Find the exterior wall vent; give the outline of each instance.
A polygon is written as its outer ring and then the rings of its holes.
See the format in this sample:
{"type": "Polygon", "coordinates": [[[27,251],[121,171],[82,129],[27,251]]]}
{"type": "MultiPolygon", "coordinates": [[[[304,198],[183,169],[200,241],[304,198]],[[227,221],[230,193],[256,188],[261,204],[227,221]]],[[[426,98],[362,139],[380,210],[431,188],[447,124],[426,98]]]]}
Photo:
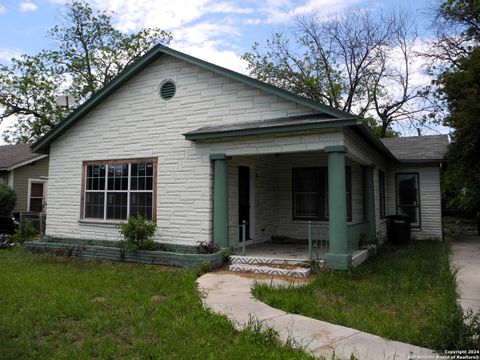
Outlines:
{"type": "Polygon", "coordinates": [[[174,80],[166,80],[161,83],[159,93],[160,93],[160,97],[164,100],[168,100],[172,99],[175,95],[176,91],[176,87],[174,82],[172,81],[174,80]]]}

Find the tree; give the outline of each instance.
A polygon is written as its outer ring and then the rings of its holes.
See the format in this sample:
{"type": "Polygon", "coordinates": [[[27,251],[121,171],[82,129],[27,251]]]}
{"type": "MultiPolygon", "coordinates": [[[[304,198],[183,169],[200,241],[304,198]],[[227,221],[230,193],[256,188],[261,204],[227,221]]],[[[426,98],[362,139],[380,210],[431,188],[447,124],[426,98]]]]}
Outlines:
{"type": "Polygon", "coordinates": [[[458,66],[454,69],[448,69],[440,76],[438,81],[440,85],[439,93],[443,95],[448,106],[449,114],[444,120],[444,124],[454,129],[451,135],[452,141],[447,152],[448,170],[445,176],[445,192],[447,196],[448,206],[455,209],[461,209],[468,212],[478,211],[480,207],[480,163],[479,159],[480,149],[480,121],[479,117],[480,111],[480,46],[473,50],[469,56],[458,61],[458,66]]]}
{"type": "Polygon", "coordinates": [[[325,19],[319,19],[314,15],[296,19],[291,32],[275,34],[271,39],[267,40],[265,53],[261,52],[258,43],[254,44],[252,51],[244,54],[251,76],[274,85],[348,112],[356,112],[359,117],[375,118],[379,122],[381,138],[385,136],[388,130],[394,122],[405,120],[414,121],[422,116],[430,108],[430,104],[424,102],[425,96],[424,88],[413,85],[411,79],[411,64],[416,38],[416,30],[407,13],[396,11],[376,16],[370,12],[356,11],[343,16],[338,15],[325,19]]]}
{"type": "Polygon", "coordinates": [[[1,183],[0,184],[0,215],[6,215],[6,216],[10,215],[14,208],[15,208],[16,200],[16,195],[13,189],[10,188],[7,184],[1,183]]]}
{"type": "Polygon", "coordinates": [[[4,137],[7,142],[28,142],[36,140],[64,118],[71,111],[108,83],[126,67],[130,65],[153,46],[159,43],[170,43],[171,34],[157,28],[141,30],[132,34],[123,34],[112,26],[113,13],[102,11],[94,13],[86,1],[80,0],[67,4],[67,10],[62,19],[62,23],[52,28],[48,34],[53,41],[53,48],[45,50],[33,56],[25,55],[18,59],[12,59],[12,65],[0,65],[0,121],[14,115],[18,120],[13,129],[7,132],[4,137]],[[70,93],[77,100],[73,106],[67,108],[56,104],[56,96],[70,93]]]}
{"type": "Polygon", "coordinates": [[[480,164],[477,157],[480,152],[480,121],[478,117],[480,110],[479,100],[480,96],[480,2],[467,0],[443,0],[434,9],[434,17],[433,26],[437,35],[435,40],[431,43],[430,51],[423,55],[432,60],[434,65],[431,69],[436,76],[433,86],[437,103],[438,114],[443,117],[443,124],[452,128],[451,141],[446,156],[448,163],[443,179],[443,194],[447,207],[473,213],[480,210],[480,164]]]}

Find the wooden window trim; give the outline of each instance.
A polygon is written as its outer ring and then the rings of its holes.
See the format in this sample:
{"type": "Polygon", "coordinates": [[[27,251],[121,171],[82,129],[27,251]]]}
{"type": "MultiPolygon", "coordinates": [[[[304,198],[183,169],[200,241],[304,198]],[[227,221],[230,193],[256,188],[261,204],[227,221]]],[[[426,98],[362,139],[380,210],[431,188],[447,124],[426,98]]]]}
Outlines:
{"type": "Polygon", "coordinates": [[[135,158],[133,159],[118,159],[110,160],[112,159],[102,160],[90,160],[82,162],[82,173],[81,188],[80,211],[80,220],[84,222],[107,223],[113,224],[117,223],[121,223],[127,220],[113,220],[95,219],[85,218],[85,185],[86,169],[88,165],[102,165],[111,164],[126,163],[133,164],[145,162],[153,162],[153,178],[152,201],[152,221],[156,223],[157,215],[157,180],[158,158],[135,158]]]}

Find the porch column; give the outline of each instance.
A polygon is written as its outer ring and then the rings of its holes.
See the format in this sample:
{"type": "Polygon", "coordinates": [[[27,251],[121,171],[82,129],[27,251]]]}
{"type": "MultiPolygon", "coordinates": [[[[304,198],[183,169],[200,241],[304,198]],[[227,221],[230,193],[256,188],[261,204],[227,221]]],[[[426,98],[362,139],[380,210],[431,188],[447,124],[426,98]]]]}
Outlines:
{"type": "Polygon", "coordinates": [[[326,255],[325,260],[327,266],[336,269],[346,270],[351,266],[351,253],[349,252],[347,226],[346,192],[345,175],[345,154],[348,149],[344,146],[329,146],[324,149],[328,154],[328,191],[329,213],[329,251],[326,255]]]}
{"type": "Polygon", "coordinates": [[[213,243],[217,245],[221,249],[229,247],[228,214],[228,160],[226,154],[210,154],[210,158],[214,163],[213,203],[213,243]]]}
{"type": "Polygon", "coordinates": [[[374,165],[369,167],[365,167],[365,188],[366,196],[365,200],[366,212],[368,223],[368,236],[369,240],[374,240],[376,237],[376,224],[375,203],[374,180],[374,165]]]}

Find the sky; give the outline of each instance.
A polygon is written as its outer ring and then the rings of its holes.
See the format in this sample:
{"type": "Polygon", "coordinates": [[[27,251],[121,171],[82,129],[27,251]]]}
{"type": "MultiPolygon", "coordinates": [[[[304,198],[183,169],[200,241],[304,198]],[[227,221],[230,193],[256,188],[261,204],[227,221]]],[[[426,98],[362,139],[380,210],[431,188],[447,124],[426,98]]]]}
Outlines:
{"type": "MultiPolygon", "coordinates": [[[[116,28],[124,32],[134,32],[143,27],[159,27],[172,33],[173,39],[170,46],[175,49],[242,73],[247,73],[245,61],[241,60],[241,55],[250,50],[254,42],[262,44],[276,31],[287,29],[295,16],[316,12],[323,15],[331,13],[346,12],[355,9],[366,9],[374,11],[387,10],[400,4],[416,16],[419,39],[426,40],[431,36],[428,29],[429,19],[426,11],[432,0],[373,1],[369,0],[246,0],[239,1],[231,0],[89,0],[91,8],[114,11],[116,15],[114,22],[116,28]]],[[[24,53],[32,55],[52,45],[47,36],[48,30],[58,24],[65,9],[64,0],[29,0],[25,1],[7,0],[0,0],[0,64],[7,64],[10,58],[24,53]]],[[[419,72],[417,81],[429,81],[426,77],[419,72]]],[[[4,122],[0,127],[0,134],[10,123],[4,122]]]]}

